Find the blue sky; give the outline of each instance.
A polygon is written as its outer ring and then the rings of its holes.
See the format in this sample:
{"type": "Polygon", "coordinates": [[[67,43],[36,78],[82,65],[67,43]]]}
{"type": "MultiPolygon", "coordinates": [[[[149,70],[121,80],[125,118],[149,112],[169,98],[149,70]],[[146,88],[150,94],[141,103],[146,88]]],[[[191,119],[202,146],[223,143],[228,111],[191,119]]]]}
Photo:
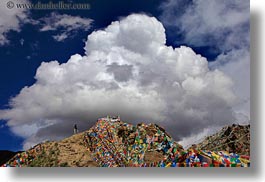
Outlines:
{"type": "MultiPolygon", "coordinates": [[[[0,144],[0,150],[6,149],[11,150],[21,150],[26,142],[33,144],[44,139],[58,139],[70,135],[71,128],[65,129],[61,127],[64,122],[70,127],[77,120],[80,126],[86,126],[82,118],[76,116],[85,111],[74,108],[72,115],[64,114],[53,116],[55,114],[42,114],[40,118],[32,117],[24,118],[28,123],[19,119],[18,109],[24,108],[23,104],[27,104],[23,95],[17,97],[22,89],[27,86],[37,85],[36,80],[41,83],[46,78],[44,65],[40,77],[36,76],[37,70],[43,62],[49,62],[55,60],[59,63],[67,63],[72,55],[77,54],[81,56],[89,55],[88,51],[100,49],[100,47],[93,47],[93,39],[85,45],[88,35],[99,30],[103,30],[114,21],[121,20],[133,13],[144,14],[150,17],[155,17],[157,21],[161,22],[165,30],[166,46],[178,47],[182,45],[189,47],[197,54],[201,55],[211,62],[207,68],[211,71],[218,69],[232,80],[233,84],[224,84],[228,91],[223,93],[229,95],[221,100],[215,100],[221,93],[213,92],[204,99],[204,93],[197,102],[208,102],[207,99],[214,97],[210,107],[217,109],[208,112],[216,113],[219,108],[225,108],[222,113],[234,113],[229,122],[221,122],[219,115],[210,119],[215,120],[220,124],[198,123],[197,129],[188,131],[194,123],[186,126],[176,123],[177,129],[183,127],[188,130],[180,136],[175,136],[181,140],[204,132],[210,124],[212,128],[235,122],[249,122],[249,6],[249,2],[240,3],[238,0],[221,2],[215,1],[210,2],[181,0],[175,1],[163,1],[153,0],[151,4],[150,0],[133,0],[125,1],[117,0],[111,1],[105,0],[77,1],[91,4],[91,10],[29,10],[7,9],[4,2],[0,3],[2,12],[9,12],[4,15],[9,17],[9,21],[3,20],[4,16],[0,15],[0,33],[4,37],[0,37],[0,81],[1,85],[0,92],[0,131],[1,135],[0,144]],[[235,95],[236,101],[232,103],[228,102],[230,95],[230,91],[235,95]],[[58,137],[46,131],[58,131],[58,137]],[[61,19],[66,21],[62,24],[58,23],[61,19]],[[14,100],[9,104],[12,98],[19,98],[14,100]],[[72,118],[69,122],[65,117],[72,118]],[[39,138],[36,142],[33,138],[39,138]],[[67,20],[72,21],[69,25],[67,20]],[[204,12],[200,10],[205,7],[204,12]]],[[[106,69],[113,73],[116,80],[123,82],[119,77],[123,72],[115,73],[126,66],[127,74],[131,67],[127,64],[118,66],[113,63],[106,69]]],[[[146,113],[134,118],[128,113],[131,109],[127,109],[118,114],[124,115],[126,119],[137,119],[141,117],[145,119],[154,119],[146,113]]],[[[167,123],[163,123],[167,128],[172,126],[170,113],[164,116],[169,110],[158,109],[162,114],[156,118],[166,118],[167,123]]],[[[187,108],[208,110],[208,104],[184,102],[190,104],[187,108]]],[[[192,120],[192,116],[179,116],[180,121],[192,120]]],[[[45,107],[40,98],[36,104],[45,107]]],[[[27,110],[24,115],[32,115],[31,111],[27,110]]],[[[124,20],[124,24],[132,20],[124,20]]],[[[92,116],[91,120],[98,116],[92,116]]],[[[146,21],[152,20],[147,17],[146,21]]],[[[211,114],[204,117],[209,118],[211,114]]],[[[42,3],[49,2],[42,0],[42,3]]],[[[184,50],[179,50],[180,54],[184,50]]],[[[155,79],[154,75],[150,79],[155,79]]],[[[208,89],[203,92],[208,93],[208,89]]],[[[127,41],[126,36],[123,40],[127,41]]]]}

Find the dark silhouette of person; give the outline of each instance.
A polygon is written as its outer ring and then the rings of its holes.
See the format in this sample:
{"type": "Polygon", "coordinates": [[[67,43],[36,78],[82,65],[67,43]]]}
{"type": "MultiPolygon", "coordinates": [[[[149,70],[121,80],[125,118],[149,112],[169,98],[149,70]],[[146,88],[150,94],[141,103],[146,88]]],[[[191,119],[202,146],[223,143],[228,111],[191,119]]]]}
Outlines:
{"type": "Polygon", "coordinates": [[[77,124],[74,124],[74,134],[77,134],[78,133],[77,124]]]}

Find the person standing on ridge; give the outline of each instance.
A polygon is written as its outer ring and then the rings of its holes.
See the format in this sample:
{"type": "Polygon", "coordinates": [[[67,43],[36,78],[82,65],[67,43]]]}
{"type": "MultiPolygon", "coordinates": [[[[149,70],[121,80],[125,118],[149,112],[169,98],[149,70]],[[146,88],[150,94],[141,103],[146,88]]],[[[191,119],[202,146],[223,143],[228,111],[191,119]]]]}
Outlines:
{"type": "Polygon", "coordinates": [[[77,134],[78,130],[77,128],[77,124],[74,124],[74,134],[77,134]]]}

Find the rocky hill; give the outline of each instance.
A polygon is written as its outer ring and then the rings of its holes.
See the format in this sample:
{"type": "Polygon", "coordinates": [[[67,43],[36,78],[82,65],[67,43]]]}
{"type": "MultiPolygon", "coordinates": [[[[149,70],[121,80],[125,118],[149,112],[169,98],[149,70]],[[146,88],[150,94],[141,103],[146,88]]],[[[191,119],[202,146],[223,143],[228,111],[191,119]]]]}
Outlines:
{"type": "Polygon", "coordinates": [[[202,142],[197,145],[197,148],[201,150],[220,151],[227,151],[230,153],[236,153],[242,155],[250,155],[250,125],[242,125],[234,124],[232,125],[223,127],[220,131],[213,135],[206,137],[202,142]]]}
{"type": "Polygon", "coordinates": [[[60,141],[56,141],[41,143],[26,151],[16,155],[3,166],[5,167],[9,166],[48,167],[135,167],[194,167],[221,166],[248,167],[250,163],[248,156],[242,156],[232,153],[216,151],[216,152],[203,150],[212,145],[206,143],[197,145],[203,149],[191,148],[185,151],[182,146],[175,142],[165,129],[155,124],[148,124],[140,123],[135,126],[131,124],[123,122],[116,118],[111,118],[100,118],[87,132],[79,133],[60,141]]]}
{"type": "Polygon", "coordinates": [[[14,166],[43,167],[85,167],[83,166],[90,167],[96,167],[97,163],[91,159],[91,154],[84,145],[83,140],[84,133],[79,133],[60,141],[48,141],[44,143],[41,143],[26,151],[18,154],[11,159],[8,163],[10,166],[14,166]]]}

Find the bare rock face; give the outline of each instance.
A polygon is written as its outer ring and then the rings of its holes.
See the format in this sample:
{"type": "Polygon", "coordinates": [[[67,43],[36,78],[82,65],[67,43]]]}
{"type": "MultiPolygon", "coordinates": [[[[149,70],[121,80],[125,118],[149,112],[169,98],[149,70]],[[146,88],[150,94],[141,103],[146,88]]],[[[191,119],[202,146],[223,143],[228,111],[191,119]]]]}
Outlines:
{"type": "Polygon", "coordinates": [[[163,154],[161,152],[153,151],[148,151],[150,152],[146,152],[144,157],[144,161],[147,163],[158,162],[162,161],[164,158],[163,154]]]}

